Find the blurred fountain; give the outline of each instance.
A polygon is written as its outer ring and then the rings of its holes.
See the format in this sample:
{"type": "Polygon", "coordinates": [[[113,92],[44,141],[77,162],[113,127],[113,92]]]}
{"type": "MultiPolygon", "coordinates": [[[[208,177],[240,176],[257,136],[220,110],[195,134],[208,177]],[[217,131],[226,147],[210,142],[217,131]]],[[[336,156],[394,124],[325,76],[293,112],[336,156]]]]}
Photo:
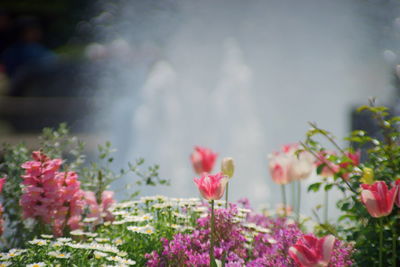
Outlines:
{"type": "MultiPolygon", "coordinates": [[[[220,158],[232,155],[237,163],[237,170],[230,186],[233,201],[246,196],[256,205],[267,204],[273,207],[280,202],[279,188],[270,179],[267,167],[267,155],[284,144],[302,140],[308,127],[307,122],[314,121],[336,134],[339,140],[349,132],[349,115],[353,106],[366,103],[369,96],[379,96],[382,102],[391,97],[389,65],[383,60],[395,61],[397,57],[392,50],[382,51],[376,32],[382,25],[369,17],[376,7],[355,0],[323,1],[317,0],[293,1],[193,1],[111,1],[101,0],[99,6],[102,21],[96,28],[104,43],[117,56],[110,56],[99,82],[106,98],[107,111],[99,115],[99,121],[108,123],[106,128],[119,150],[118,162],[125,162],[142,155],[149,162],[161,164],[161,176],[171,180],[171,187],[145,190],[145,194],[159,193],[179,197],[198,196],[193,180],[194,175],[189,159],[194,145],[207,146],[220,154],[215,170],[219,170],[220,158]]],[[[310,193],[302,206],[302,211],[308,214],[318,196],[310,193]]],[[[105,54],[103,46],[94,45],[92,49],[94,55],[105,54]]],[[[313,177],[305,183],[314,182],[318,177],[313,177]]]]}

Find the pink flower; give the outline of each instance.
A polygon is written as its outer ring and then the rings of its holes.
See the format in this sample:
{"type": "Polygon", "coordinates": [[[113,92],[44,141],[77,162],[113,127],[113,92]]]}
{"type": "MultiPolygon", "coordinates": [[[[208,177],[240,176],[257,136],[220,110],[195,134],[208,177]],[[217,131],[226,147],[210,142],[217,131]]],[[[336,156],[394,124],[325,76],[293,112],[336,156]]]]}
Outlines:
{"type": "Polygon", "coordinates": [[[194,171],[199,175],[203,174],[204,172],[209,173],[211,172],[214,166],[216,158],[217,158],[217,154],[215,153],[211,150],[207,148],[196,146],[194,151],[191,156],[191,160],[193,165],[194,171]]]}
{"type": "Polygon", "coordinates": [[[398,190],[398,186],[394,186],[390,191],[384,181],[378,181],[371,185],[367,184],[362,184],[361,201],[366,207],[368,211],[371,216],[376,218],[385,216],[389,215],[392,211],[396,195],[398,190]]]}
{"type": "Polygon", "coordinates": [[[98,219],[94,222],[96,223],[100,223],[103,217],[104,222],[105,221],[112,221],[114,220],[114,216],[112,214],[109,210],[110,207],[116,202],[113,197],[115,192],[111,191],[103,191],[101,195],[101,204],[98,203],[94,192],[89,191],[85,191],[84,196],[86,204],[87,205],[89,210],[89,214],[86,216],[89,218],[96,218],[98,219]]]}
{"type": "Polygon", "coordinates": [[[400,209],[400,179],[397,179],[395,183],[395,185],[397,188],[397,196],[395,198],[395,202],[398,208],[399,207],[400,209]]]}
{"type": "Polygon", "coordinates": [[[304,179],[310,176],[315,167],[313,155],[306,151],[303,151],[298,154],[296,152],[298,149],[298,144],[290,144],[282,147],[282,151],[278,152],[274,152],[273,154],[269,155],[269,168],[271,176],[275,183],[283,185],[291,182],[297,180],[304,179]]]}
{"type": "MultiPolygon", "coordinates": [[[[347,152],[345,153],[348,158],[351,161],[344,162],[340,164],[339,163],[340,168],[347,169],[357,166],[360,164],[361,152],[359,151],[357,151],[353,153],[351,152],[347,152]]],[[[349,178],[350,172],[347,172],[342,175],[344,179],[348,180],[349,178]]]]}
{"type": "Polygon", "coordinates": [[[104,215],[104,220],[107,221],[112,221],[114,220],[114,216],[112,214],[109,210],[110,207],[116,202],[114,199],[114,192],[112,191],[103,191],[102,194],[102,202],[101,204],[104,215]]]}
{"type": "Polygon", "coordinates": [[[25,174],[21,176],[25,180],[21,183],[24,185],[22,197],[20,199],[20,204],[22,208],[24,218],[32,218],[37,219],[43,223],[48,224],[52,227],[54,235],[59,236],[63,235],[64,227],[68,226],[72,229],[80,228],[81,224],[81,215],[84,209],[83,192],[80,188],[80,183],[78,180],[78,175],[74,172],[59,172],[62,163],[62,159],[51,159],[38,150],[32,153],[33,161],[25,162],[21,167],[25,169],[25,174]]]}
{"type": "Polygon", "coordinates": [[[322,151],[318,153],[318,158],[315,163],[316,163],[317,168],[322,165],[324,164],[324,166],[322,168],[320,175],[326,178],[335,176],[333,175],[338,172],[340,168],[337,164],[335,164],[328,159],[330,155],[335,155],[335,153],[334,152],[326,151],[322,151]]]}
{"type": "Polygon", "coordinates": [[[4,183],[6,182],[6,177],[2,178],[0,180],[0,194],[2,192],[4,183]]]}
{"type": "Polygon", "coordinates": [[[271,156],[270,157],[269,164],[269,168],[271,176],[274,182],[280,185],[289,184],[292,180],[290,176],[289,177],[290,167],[290,159],[285,155],[280,153],[276,153],[271,156]]]}
{"type": "Polygon", "coordinates": [[[195,178],[194,181],[197,185],[200,192],[205,199],[210,200],[216,200],[221,199],[224,193],[226,184],[227,184],[228,180],[222,173],[218,173],[214,175],[204,174],[199,178],[195,178]]]}
{"type": "Polygon", "coordinates": [[[331,235],[326,236],[320,239],[317,238],[312,235],[305,235],[297,241],[295,245],[289,248],[289,255],[299,266],[304,267],[324,267],[328,266],[331,258],[334,245],[335,241],[335,237],[331,235]]]}

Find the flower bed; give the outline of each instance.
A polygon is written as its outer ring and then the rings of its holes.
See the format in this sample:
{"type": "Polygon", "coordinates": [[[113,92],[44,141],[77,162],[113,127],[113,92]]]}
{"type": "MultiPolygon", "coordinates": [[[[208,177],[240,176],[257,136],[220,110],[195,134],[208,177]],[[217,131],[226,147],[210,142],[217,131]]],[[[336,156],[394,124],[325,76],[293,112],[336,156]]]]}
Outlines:
{"type": "Polygon", "coordinates": [[[390,117],[385,107],[375,107],[372,101],[370,106],[361,107],[373,115],[382,129],[382,137],[375,138],[362,131],[354,131],[348,139],[362,148],[367,144],[362,161],[360,151],[352,147],[340,148],[331,134],[313,124],[304,141],[296,144],[283,146],[281,150],[270,155],[268,166],[273,180],[282,190],[282,205],[272,217],[271,212],[258,212],[252,209],[245,198],[237,203],[229,202],[229,182],[235,175],[235,161],[231,158],[223,158],[220,172],[212,173],[218,155],[208,148],[196,147],[190,158],[196,175],[193,186],[197,186],[203,199],[193,198],[185,199],[150,196],[137,198],[138,192],[130,196],[127,201],[117,203],[108,187],[110,183],[127,174],[136,175],[136,185],[161,185],[169,183],[158,177],[158,166],[151,166],[142,172],[143,159],[128,165],[128,169],[115,174],[107,165],[112,162],[110,143],[99,147],[99,161],[83,165],[82,145],[74,139],[70,139],[64,125],[55,131],[45,129],[40,150],[29,151],[22,145],[4,148],[4,162],[0,169],[5,174],[0,180],[0,190],[2,194],[2,208],[1,229],[4,228],[0,266],[166,266],[321,266],[397,266],[400,258],[398,231],[400,219],[400,136],[397,117],[390,117]],[[314,173],[320,180],[308,187],[309,194],[323,189],[326,201],[320,206],[325,212],[324,218],[308,218],[300,214],[301,195],[299,190],[292,199],[298,200],[290,207],[286,197],[286,185],[297,184],[301,189],[301,182],[314,173]],[[327,220],[329,193],[335,187],[344,196],[336,203],[342,214],[337,221],[327,220]],[[327,149],[315,140],[318,135],[332,142],[333,149],[327,149]],[[311,219],[314,223],[314,229],[308,223],[311,219]]]}

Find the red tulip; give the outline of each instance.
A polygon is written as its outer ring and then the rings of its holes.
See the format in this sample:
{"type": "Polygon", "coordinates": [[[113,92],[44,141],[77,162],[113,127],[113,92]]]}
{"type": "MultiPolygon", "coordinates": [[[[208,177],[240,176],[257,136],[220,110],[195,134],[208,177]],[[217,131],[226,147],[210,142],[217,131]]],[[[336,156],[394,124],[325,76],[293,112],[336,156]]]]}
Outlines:
{"type": "Polygon", "coordinates": [[[215,153],[211,150],[207,148],[196,146],[194,151],[191,156],[191,160],[195,171],[198,175],[200,175],[204,173],[210,173],[212,170],[214,166],[216,158],[217,158],[217,154],[215,153]]]}
{"type": "MultiPolygon", "coordinates": [[[[361,153],[359,150],[353,153],[351,152],[345,152],[346,156],[350,159],[350,161],[339,164],[340,168],[346,169],[350,166],[354,167],[359,165],[360,163],[361,153]]],[[[341,176],[348,181],[350,173],[346,172],[348,173],[345,173],[341,176]]]]}
{"type": "Polygon", "coordinates": [[[389,215],[392,211],[396,195],[398,190],[398,186],[394,186],[390,191],[384,181],[378,181],[371,185],[367,184],[362,184],[361,201],[366,207],[371,216],[376,218],[385,216],[389,215]]]}
{"type": "Polygon", "coordinates": [[[223,175],[222,173],[218,173],[214,175],[205,174],[200,178],[195,178],[194,181],[197,185],[200,192],[203,197],[208,200],[219,200],[223,196],[225,189],[225,187],[228,181],[228,178],[223,175]]]}
{"type": "Polygon", "coordinates": [[[312,235],[305,235],[297,241],[295,245],[289,248],[289,255],[299,266],[304,267],[324,267],[328,266],[331,258],[334,245],[335,241],[335,237],[331,235],[326,236],[320,239],[317,238],[312,235]]]}

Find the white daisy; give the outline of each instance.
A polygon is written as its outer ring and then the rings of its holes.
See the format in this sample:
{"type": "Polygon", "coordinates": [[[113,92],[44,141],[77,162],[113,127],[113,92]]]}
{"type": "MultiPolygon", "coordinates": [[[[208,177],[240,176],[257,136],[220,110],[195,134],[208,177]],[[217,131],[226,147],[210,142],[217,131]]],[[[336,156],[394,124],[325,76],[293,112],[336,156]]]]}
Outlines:
{"type": "Polygon", "coordinates": [[[26,267],[42,267],[46,266],[46,264],[42,262],[39,262],[35,263],[26,265],[26,267]]]}
{"type": "Polygon", "coordinates": [[[47,254],[53,257],[66,259],[64,258],[70,258],[71,256],[71,254],[69,253],[65,253],[57,251],[52,251],[47,254]]]}

